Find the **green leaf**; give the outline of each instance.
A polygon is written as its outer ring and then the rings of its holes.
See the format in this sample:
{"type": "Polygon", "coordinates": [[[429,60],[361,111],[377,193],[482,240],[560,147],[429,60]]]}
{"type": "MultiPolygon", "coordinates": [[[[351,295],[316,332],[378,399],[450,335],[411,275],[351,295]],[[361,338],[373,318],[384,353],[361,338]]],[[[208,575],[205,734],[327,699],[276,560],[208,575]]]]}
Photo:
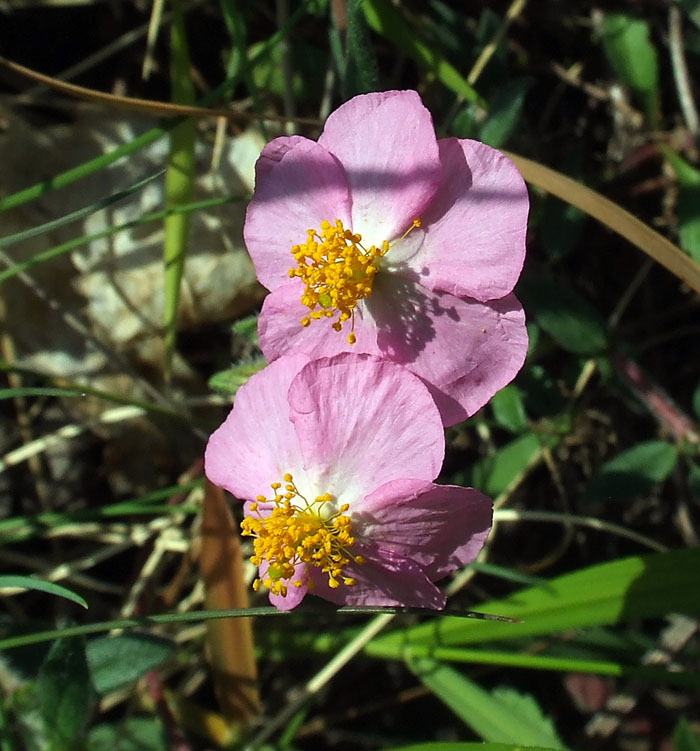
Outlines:
{"type": "Polygon", "coordinates": [[[79,748],[90,713],[94,695],[87,665],[83,639],[57,639],[40,668],[36,683],[38,700],[46,737],[50,751],[74,751],[79,748]]]}
{"type": "Polygon", "coordinates": [[[505,144],[517,127],[526,95],[533,82],[531,76],[510,80],[503,88],[499,89],[489,106],[489,114],[480,129],[480,140],[498,149],[505,144]]]}
{"type": "Polygon", "coordinates": [[[700,740],[687,721],[682,717],[676,724],[673,733],[673,751],[700,751],[700,740]]]}
{"type": "Polygon", "coordinates": [[[644,20],[620,13],[606,16],[602,26],[602,41],[605,54],[618,77],[633,93],[642,107],[649,123],[655,127],[657,119],[658,83],[658,67],[656,51],[649,38],[649,26],[644,20]]]}
{"type": "Polygon", "coordinates": [[[539,436],[531,432],[521,436],[498,450],[492,455],[481,460],[465,471],[456,475],[454,480],[457,484],[473,486],[490,496],[495,497],[506,491],[517,478],[539,457],[543,443],[539,436]]]}
{"type": "Polygon", "coordinates": [[[250,377],[264,368],[267,364],[264,358],[260,357],[248,362],[241,363],[227,370],[216,373],[211,376],[208,382],[210,388],[230,395],[234,395],[240,387],[246,383],[250,377]]]}
{"type": "Polygon", "coordinates": [[[498,689],[491,694],[453,668],[428,658],[408,658],[407,664],[423,683],[467,725],[486,741],[564,748],[550,721],[546,719],[532,697],[519,695],[514,690],[498,689]]]}
{"type": "Polygon", "coordinates": [[[542,329],[546,332],[565,350],[578,354],[599,354],[606,349],[608,342],[606,323],[600,315],[590,304],[571,289],[566,289],[554,281],[542,279],[529,279],[519,282],[518,291],[529,314],[533,316],[542,329]]]}
{"type": "Polygon", "coordinates": [[[665,553],[631,557],[586,568],[554,579],[543,585],[522,590],[506,598],[478,605],[480,612],[520,619],[520,623],[474,620],[447,616],[406,629],[401,629],[375,638],[366,648],[368,655],[401,657],[410,645],[455,645],[538,636],[587,627],[610,625],[628,620],[659,617],[675,611],[696,616],[700,611],[700,590],[697,586],[697,572],[700,565],[700,549],[682,549],[665,553]]]}
{"type": "Polygon", "coordinates": [[[29,576],[19,575],[0,575],[0,589],[5,588],[18,588],[41,591],[61,597],[72,601],[87,609],[89,604],[79,595],[59,585],[29,576]]]}
{"type": "Polygon", "coordinates": [[[700,419],[700,382],[696,387],[693,394],[692,399],[692,407],[695,414],[700,419]]]}
{"type": "Polygon", "coordinates": [[[87,743],[88,751],[152,751],[165,751],[168,747],[161,723],[156,718],[135,716],[118,725],[102,724],[95,726],[89,733],[87,743]]]}
{"type": "Polygon", "coordinates": [[[522,397],[518,388],[514,384],[510,384],[495,394],[491,401],[491,405],[496,422],[502,427],[514,433],[522,433],[527,427],[527,417],[525,411],[522,397]]]}
{"type": "Polygon", "coordinates": [[[675,446],[664,441],[648,441],[633,446],[605,463],[589,483],[583,497],[588,500],[612,500],[629,498],[647,493],[657,484],[664,481],[674,469],[678,458],[678,451],[675,446]]]}
{"type": "Polygon", "coordinates": [[[171,641],[148,634],[136,633],[127,633],[118,636],[97,638],[89,642],[86,649],[87,659],[94,686],[101,695],[129,684],[159,665],[173,653],[175,647],[171,641]]]}

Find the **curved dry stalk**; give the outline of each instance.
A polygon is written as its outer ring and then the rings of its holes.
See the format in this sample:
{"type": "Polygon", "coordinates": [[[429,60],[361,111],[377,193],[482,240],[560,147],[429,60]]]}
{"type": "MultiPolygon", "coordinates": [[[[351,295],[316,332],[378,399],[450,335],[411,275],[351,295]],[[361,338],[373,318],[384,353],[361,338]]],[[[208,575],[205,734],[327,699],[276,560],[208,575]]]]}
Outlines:
{"type": "Polygon", "coordinates": [[[527,182],[546,191],[585,212],[630,242],[666,268],[696,292],[700,293],[700,266],[679,248],[617,204],[599,193],[568,177],[539,163],[516,154],[504,152],[516,165],[527,182]]]}

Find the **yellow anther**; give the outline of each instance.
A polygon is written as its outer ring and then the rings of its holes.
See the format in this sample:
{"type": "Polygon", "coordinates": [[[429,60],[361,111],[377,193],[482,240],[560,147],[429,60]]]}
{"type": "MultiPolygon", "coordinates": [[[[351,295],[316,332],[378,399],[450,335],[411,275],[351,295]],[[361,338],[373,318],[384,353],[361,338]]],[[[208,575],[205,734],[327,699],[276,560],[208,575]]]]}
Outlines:
{"type": "MultiPolygon", "coordinates": [[[[335,514],[324,510],[324,506],[332,503],[333,497],[328,493],[321,494],[311,503],[299,492],[290,473],[284,473],[285,495],[275,493],[275,498],[269,501],[263,496],[258,497],[258,501],[272,503],[276,506],[264,517],[259,512],[257,503],[250,504],[249,509],[252,515],[246,516],[242,523],[242,535],[254,537],[254,553],[250,561],[257,566],[267,563],[267,571],[264,580],[257,579],[253,586],[257,590],[262,584],[274,594],[285,596],[287,592],[287,581],[296,587],[306,586],[311,588],[311,580],[306,576],[304,582],[294,577],[295,569],[300,563],[320,568],[321,572],[328,575],[328,585],[334,589],[342,584],[350,586],[356,582],[353,578],[343,576],[343,568],[352,562],[362,562],[362,557],[353,555],[349,550],[356,544],[351,532],[351,517],[344,515],[349,509],[349,504],[343,504],[335,514]]],[[[281,487],[281,483],[272,483],[271,488],[276,491],[281,487]]]]}
{"type": "MultiPolygon", "coordinates": [[[[331,327],[339,333],[345,321],[352,320],[354,328],[354,311],[359,301],[371,295],[374,278],[380,267],[380,260],[393,246],[385,239],[379,247],[373,245],[367,248],[362,245],[362,236],[345,228],[342,221],[337,219],[333,225],[327,220],[321,221],[320,230],[307,229],[307,243],[293,246],[291,252],[298,265],[288,270],[289,278],[300,278],[306,285],[301,297],[302,304],[309,308],[310,313],[301,319],[301,326],[308,327],[313,319],[337,317],[331,327]]],[[[404,239],[413,229],[421,226],[421,220],[417,217],[397,242],[404,239]]],[[[352,345],[357,341],[352,329],[347,341],[352,345]]]]}

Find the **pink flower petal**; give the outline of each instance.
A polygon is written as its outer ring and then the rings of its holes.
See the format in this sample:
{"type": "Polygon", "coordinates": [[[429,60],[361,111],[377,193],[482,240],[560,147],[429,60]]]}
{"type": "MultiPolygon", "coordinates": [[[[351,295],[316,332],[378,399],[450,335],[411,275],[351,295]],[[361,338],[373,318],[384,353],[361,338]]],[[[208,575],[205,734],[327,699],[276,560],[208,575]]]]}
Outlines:
{"type": "Polygon", "coordinates": [[[523,364],[528,344],[524,310],[513,294],[488,303],[456,297],[446,293],[434,292],[406,279],[386,274],[376,278],[374,292],[366,304],[377,325],[377,344],[383,356],[405,366],[425,381],[437,403],[446,427],[470,417],[515,376],[523,364]]]}
{"type": "MultiPolygon", "coordinates": [[[[292,579],[282,580],[287,586],[287,592],[286,596],[276,595],[268,591],[269,602],[279,610],[285,611],[293,609],[298,606],[308,592],[308,587],[306,583],[299,587],[295,586],[292,582],[294,579],[304,582],[307,572],[307,565],[302,563],[296,566],[294,575],[292,579]]],[[[259,568],[259,578],[264,581],[266,575],[270,565],[264,561],[259,568]]]]}
{"type": "Polygon", "coordinates": [[[425,236],[421,251],[405,261],[405,266],[419,276],[422,285],[461,297],[470,297],[482,301],[500,298],[512,291],[523,267],[529,202],[527,188],[515,165],[501,153],[482,143],[451,138],[438,141],[443,169],[443,179],[435,197],[421,218],[425,236]]]}
{"type": "Polygon", "coordinates": [[[439,414],[424,384],[404,368],[368,355],[345,354],[312,361],[300,371],[289,389],[290,415],[296,429],[308,474],[318,481],[318,493],[332,493],[338,504],[355,502],[383,482],[404,477],[432,480],[439,472],[444,455],[444,435],[439,414]]]}
{"type": "Polygon", "coordinates": [[[487,496],[470,488],[437,485],[420,481],[401,479],[384,484],[352,508],[353,533],[361,538],[381,541],[381,546],[418,563],[431,580],[435,580],[473,561],[482,547],[490,530],[492,521],[492,502],[487,496]]]}
{"type": "Polygon", "coordinates": [[[314,586],[308,592],[340,605],[369,606],[398,606],[443,609],[447,598],[430,580],[417,563],[390,550],[384,550],[373,544],[357,548],[366,561],[363,565],[352,564],[345,569],[344,574],[356,578],[356,583],[350,586],[342,584],[337,588],[333,589],[328,586],[327,575],[315,568],[308,569],[314,586]]]}
{"type": "Polygon", "coordinates": [[[341,106],[329,116],[318,142],[339,159],[346,173],[352,196],[352,231],[362,235],[364,244],[380,246],[383,240],[390,241],[401,235],[415,218],[420,216],[438,188],[441,172],[437,143],[431,116],[415,91],[391,91],[357,96],[341,106]]]}
{"type": "Polygon", "coordinates": [[[285,154],[292,148],[297,145],[308,142],[305,137],[296,135],[286,137],[284,136],[276,138],[265,145],[255,165],[255,178],[256,184],[261,184],[282,159],[285,154]]]}
{"type": "Polygon", "coordinates": [[[210,437],[205,452],[205,473],[213,483],[224,488],[240,499],[254,500],[258,495],[271,496],[270,483],[281,481],[285,472],[303,476],[303,462],[294,428],[289,418],[288,389],[293,379],[308,360],[306,356],[298,354],[279,359],[254,376],[237,392],[233,408],[224,422],[210,437]]]}
{"type": "Polygon", "coordinates": [[[259,319],[258,328],[260,347],[268,361],[272,361],[288,352],[303,352],[311,358],[330,356],[344,351],[370,353],[379,353],[376,343],[377,336],[375,324],[362,302],[356,308],[354,332],[357,340],[355,345],[349,345],[347,337],[351,329],[349,321],[345,323],[340,333],[332,329],[330,320],[312,321],[308,327],[302,327],[301,320],[310,310],[300,302],[303,289],[303,282],[297,279],[271,292],[265,299],[259,319]]]}
{"type": "Polygon", "coordinates": [[[350,227],[350,200],[346,178],[336,159],[321,146],[309,139],[285,139],[280,144],[276,139],[265,150],[258,163],[255,191],[247,210],[244,232],[245,243],[255,266],[259,281],[268,289],[273,289],[289,282],[288,270],[296,264],[291,252],[292,246],[307,242],[307,229],[319,230],[323,219],[334,223],[337,218],[350,227]]]}

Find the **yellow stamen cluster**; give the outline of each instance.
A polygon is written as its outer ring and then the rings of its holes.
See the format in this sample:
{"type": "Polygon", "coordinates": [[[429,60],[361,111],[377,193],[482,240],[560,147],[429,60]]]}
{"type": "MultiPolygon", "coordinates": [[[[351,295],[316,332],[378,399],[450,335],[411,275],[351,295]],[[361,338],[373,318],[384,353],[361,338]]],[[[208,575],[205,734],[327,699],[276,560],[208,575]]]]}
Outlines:
{"type": "Polygon", "coordinates": [[[351,561],[360,564],[364,563],[363,557],[352,555],[349,551],[356,541],[351,532],[351,518],[345,514],[349,508],[348,504],[342,505],[337,513],[330,513],[328,505],[333,500],[330,494],[319,495],[312,504],[299,492],[290,473],[284,474],[284,485],[277,482],[270,484],[275,496],[270,500],[261,495],[250,506],[251,515],[245,517],[242,523],[242,535],[254,537],[254,554],[251,558],[253,565],[260,566],[264,561],[268,563],[268,570],[264,580],[256,579],[252,585],[257,592],[262,584],[274,594],[284,596],[288,593],[286,580],[291,580],[294,586],[299,587],[305,584],[311,588],[311,580],[293,579],[296,566],[301,563],[316,567],[328,575],[328,583],[331,588],[337,588],[342,583],[349,586],[355,585],[355,579],[343,575],[343,570],[351,561]],[[259,503],[273,503],[274,507],[268,515],[262,516],[258,509],[259,503]]]}
{"type": "MultiPolygon", "coordinates": [[[[338,314],[338,319],[331,325],[336,331],[340,331],[344,322],[351,319],[354,330],[354,310],[358,302],[371,294],[374,277],[379,269],[379,259],[389,251],[391,245],[385,240],[380,248],[372,246],[368,249],[361,245],[361,236],[345,229],[339,218],[334,225],[325,220],[321,222],[321,233],[313,229],[307,230],[307,243],[293,247],[291,251],[298,265],[288,271],[290,278],[300,277],[306,286],[301,301],[311,312],[301,320],[302,326],[308,326],[312,319],[331,318],[338,314]]],[[[352,329],[348,337],[350,345],[356,342],[352,329]]]]}

